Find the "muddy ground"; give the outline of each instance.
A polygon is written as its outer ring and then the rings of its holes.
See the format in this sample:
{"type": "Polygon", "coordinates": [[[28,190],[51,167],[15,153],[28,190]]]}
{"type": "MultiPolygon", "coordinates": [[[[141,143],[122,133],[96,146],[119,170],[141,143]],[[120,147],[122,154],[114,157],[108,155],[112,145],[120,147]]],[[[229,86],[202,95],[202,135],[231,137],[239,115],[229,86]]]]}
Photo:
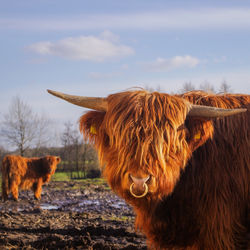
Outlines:
{"type": "Polygon", "coordinates": [[[110,191],[106,183],[96,180],[85,182],[76,181],[64,182],[51,182],[43,188],[41,201],[35,201],[31,191],[21,191],[19,197],[19,201],[8,200],[4,203],[0,201],[0,249],[104,249],[147,249],[145,237],[134,229],[134,215],[133,210],[111,191],[110,191]]]}

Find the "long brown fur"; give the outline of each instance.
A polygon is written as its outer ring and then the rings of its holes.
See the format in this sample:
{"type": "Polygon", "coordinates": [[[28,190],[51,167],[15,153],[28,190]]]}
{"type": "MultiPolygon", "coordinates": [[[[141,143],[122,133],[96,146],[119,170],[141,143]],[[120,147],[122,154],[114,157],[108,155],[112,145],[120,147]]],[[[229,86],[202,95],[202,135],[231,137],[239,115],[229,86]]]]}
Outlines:
{"type": "Polygon", "coordinates": [[[9,193],[12,193],[14,200],[18,201],[18,195],[19,189],[25,190],[29,189],[33,189],[35,199],[41,199],[42,185],[49,182],[52,175],[55,173],[57,165],[61,161],[60,157],[54,156],[47,156],[40,158],[25,158],[20,156],[12,155],[8,155],[3,158],[2,164],[2,198],[5,202],[8,198],[9,193]]]}
{"type": "Polygon", "coordinates": [[[169,95],[156,92],[152,93],[142,90],[122,92],[108,96],[108,112],[91,111],[82,116],[80,120],[80,130],[96,147],[103,168],[103,172],[113,190],[133,206],[137,216],[135,225],[145,233],[153,249],[185,249],[216,250],[247,249],[247,218],[249,194],[250,144],[250,96],[229,94],[221,95],[214,95],[201,92],[189,92],[182,95],[169,95]],[[190,103],[225,108],[235,108],[244,107],[249,110],[244,113],[225,118],[211,120],[194,118],[186,116],[190,109],[190,103]],[[128,174],[143,177],[150,174],[149,192],[144,198],[138,199],[133,197],[129,192],[131,181],[128,174]]]}

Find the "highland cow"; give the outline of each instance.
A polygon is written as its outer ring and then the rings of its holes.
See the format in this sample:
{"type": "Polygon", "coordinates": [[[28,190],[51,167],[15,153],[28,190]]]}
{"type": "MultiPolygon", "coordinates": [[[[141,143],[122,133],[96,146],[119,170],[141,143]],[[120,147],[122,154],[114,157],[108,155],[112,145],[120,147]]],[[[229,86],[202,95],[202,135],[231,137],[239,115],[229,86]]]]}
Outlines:
{"type": "Polygon", "coordinates": [[[52,91],[50,93],[74,104],[96,110],[85,113],[80,119],[80,132],[96,146],[103,169],[103,173],[112,189],[134,207],[136,215],[136,226],[146,234],[150,246],[156,249],[236,250],[247,249],[248,240],[247,236],[249,223],[248,214],[249,205],[250,161],[250,95],[232,94],[215,95],[199,91],[194,91],[179,95],[171,95],[156,92],[150,93],[144,90],[137,90],[118,93],[110,95],[106,98],[95,98],[74,96],[52,91]]]}
{"type": "Polygon", "coordinates": [[[38,200],[41,199],[42,185],[49,182],[52,175],[55,173],[57,165],[61,161],[60,157],[54,156],[47,156],[39,158],[26,158],[19,156],[12,155],[8,155],[3,158],[2,164],[2,198],[5,202],[8,198],[9,193],[12,193],[13,199],[17,201],[18,197],[19,189],[27,190],[28,189],[32,189],[34,193],[34,197],[38,200]]]}

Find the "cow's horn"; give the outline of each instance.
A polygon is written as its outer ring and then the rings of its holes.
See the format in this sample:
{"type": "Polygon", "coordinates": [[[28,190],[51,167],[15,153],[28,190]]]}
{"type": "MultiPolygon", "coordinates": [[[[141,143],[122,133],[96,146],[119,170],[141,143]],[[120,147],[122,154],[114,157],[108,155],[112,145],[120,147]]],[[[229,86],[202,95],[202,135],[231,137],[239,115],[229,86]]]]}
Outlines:
{"type": "Polygon", "coordinates": [[[73,104],[83,107],[99,111],[107,111],[107,103],[106,98],[96,97],[88,97],[80,96],[70,95],[55,91],[50,90],[46,90],[49,91],[47,92],[55,96],[65,100],[73,104]]]}
{"type": "Polygon", "coordinates": [[[228,116],[234,115],[240,113],[245,112],[248,110],[244,108],[231,109],[227,109],[212,107],[208,106],[196,105],[192,105],[192,107],[189,112],[188,115],[188,116],[197,117],[212,118],[216,118],[228,116]]]}

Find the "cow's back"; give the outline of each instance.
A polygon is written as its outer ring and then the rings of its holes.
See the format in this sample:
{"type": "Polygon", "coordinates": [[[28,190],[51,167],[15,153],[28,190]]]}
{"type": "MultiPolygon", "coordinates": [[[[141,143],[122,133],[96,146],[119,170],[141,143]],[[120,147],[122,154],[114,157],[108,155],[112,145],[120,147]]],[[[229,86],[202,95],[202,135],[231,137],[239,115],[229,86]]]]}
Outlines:
{"type": "Polygon", "coordinates": [[[13,175],[19,176],[23,176],[26,174],[27,170],[27,159],[23,157],[14,155],[8,155],[4,157],[3,162],[3,171],[9,172],[8,173],[10,177],[13,175]]]}

